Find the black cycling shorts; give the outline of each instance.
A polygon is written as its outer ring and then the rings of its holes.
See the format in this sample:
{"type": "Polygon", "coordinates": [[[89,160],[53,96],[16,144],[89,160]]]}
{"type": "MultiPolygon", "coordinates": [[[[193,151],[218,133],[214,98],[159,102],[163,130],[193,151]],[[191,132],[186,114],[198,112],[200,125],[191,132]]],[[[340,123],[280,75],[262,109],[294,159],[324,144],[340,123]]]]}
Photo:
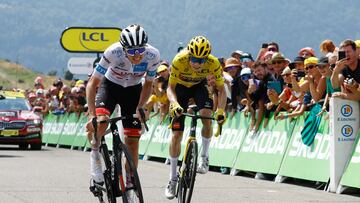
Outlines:
{"type": "MultiPolygon", "coordinates": [[[[181,107],[186,111],[188,107],[190,98],[193,98],[195,103],[197,106],[199,110],[204,109],[204,108],[212,110],[213,108],[213,101],[212,96],[207,87],[207,82],[208,81],[204,80],[202,82],[191,87],[187,87],[185,86],[180,84],[176,84],[175,89],[177,100],[181,107]]],[[[185,116],[180,116],[177,120],[173,122],[172,126],[172,130],[175,131],[183,131],[184,129],[184,124],[185,116]]]]}
{"type": "MultiPolygon", "coordinates": [[[[142,89],[142,85],[140,84],[134,86],[124,87],[115,83],[111,82],[111,81],[104,77],[99,88],[95,99],[96,111],[97,115],[103,114],[110,116],[113,112],[115,108],[116,104],[119,104],[121,108],[121,115],[126,116],[131,116],[136,113],[136,108],[138,104],[140,98],[140,94],[142,89]]],[[[124,134],[128,136],[132,136],[136,137],[140,136],[141,126],[139,119],[135,118],[129,118],[131,119],[126,119],[122,121],[124,129],[124,134]]]]}

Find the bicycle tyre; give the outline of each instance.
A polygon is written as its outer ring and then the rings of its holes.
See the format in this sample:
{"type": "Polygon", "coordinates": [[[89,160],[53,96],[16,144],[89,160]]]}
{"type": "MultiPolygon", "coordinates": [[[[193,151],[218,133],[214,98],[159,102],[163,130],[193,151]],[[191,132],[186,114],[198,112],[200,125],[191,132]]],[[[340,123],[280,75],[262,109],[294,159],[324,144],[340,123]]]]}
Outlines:
{"type": "Polygon", "coordinates": [[[119,181],[119,185],[123,194],[122,195],[123,202],[126,203],[128,202],[127,197],[127,195],[126,191],[129,190],[124,183],[125,182],[126,182],[126,175],[127,171],[128,171],[130,172],[133,186],[129,189],[133,189],[135,193],[136,198],[136,202],[140,203],[144,203],[140,180],[134,163],[130,153],[129,152],[125,144],[121,143],[119,145],[119,149],[120,149],[116,155],[117,162],[116,167],[121,170],[117,170],[118,176],[122,179],[122,177],[125,177],[125,181],[121,180],[119,181]],[[128,165],[129,169],[127,170],[126,167],[126,163],[128,163],[128,165]]]}
{"type": "Polygon", "coordinates": [[[186,153],[186,157],[183,158],[183,162],[181,167],[180,168],[180,173],[178,188],[178,202],[181,203],[190,203],[194,187],[194,186],[196,175],[197,166],[198,148],[197,142],[194,140],[190,142],[186,153]]]}
{"type": "Polygon", "coordinates": [[[114,188],[117,184],[115,186],[114,181],[115,183],[117,182],[116,179],[117,177],[112,175],[112,172],[113,170],[110,158],[108,149],[106,145],[102,145],[101,150],[102,157],[105,164],[105,171],[103,172],[105,185],[106,189],[106,197],[107,201],[106,202],[112,203],[116,203],[116,197],[114,188]]]}

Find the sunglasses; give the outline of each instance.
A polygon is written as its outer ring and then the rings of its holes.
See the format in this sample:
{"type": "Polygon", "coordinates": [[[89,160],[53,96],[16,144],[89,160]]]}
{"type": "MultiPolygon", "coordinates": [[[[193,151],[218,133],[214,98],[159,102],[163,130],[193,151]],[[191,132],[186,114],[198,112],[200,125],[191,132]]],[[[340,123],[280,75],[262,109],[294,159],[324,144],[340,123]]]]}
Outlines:
{"type": "Polygon", "coordinates": [[[306,70],[310,70],[316,67],[315,65],[308,65],[310,66],[306,66],[305,69],[306,70]]]}
{"type": "Polygon", "coordinates": [[[280,64],[284,62],[280,60],[281,61],[273,61],[272,64],[280,64]]]}
{"type": "Polygon", "coordinates": [[[319,69],[323,69],[327,67],[326,65],[317,65],[318,70],[319,69]]]}
{"type": "Polygon", "coordinates": [[[277,51],[276,48],[271,47],[273,48],[268,48],[268,51],[276,52],[277,51]]]}
{"type": "Polygon", "coordinates": [[[251,75],[249,74],[245,74],[247,75],[242,75],[241,78],[242,80],[246,81],[250,79],[251,75]]]}
{"type": "Polygon", "coordinates": [[[197,63],[201,64],[205,63],[206,59],[207,58],[199,58],[192,56],[191,55],[190,60],[192,63],[197,63]]]}
{"type": "Polygon", "coordinates": [[[231,66],[227,67],[223,70],[227,72],[228,71],[229,71],[239,68],[236,66],[231,66]]]}
{"type": "Polygon", "coordinates": [[[134,56],[136,54],[142,55],[146,50],[146,48],[144,47],[140,47],[142,48],[129,49],[125,49],[127,54],[131,56],[134,56]]]}

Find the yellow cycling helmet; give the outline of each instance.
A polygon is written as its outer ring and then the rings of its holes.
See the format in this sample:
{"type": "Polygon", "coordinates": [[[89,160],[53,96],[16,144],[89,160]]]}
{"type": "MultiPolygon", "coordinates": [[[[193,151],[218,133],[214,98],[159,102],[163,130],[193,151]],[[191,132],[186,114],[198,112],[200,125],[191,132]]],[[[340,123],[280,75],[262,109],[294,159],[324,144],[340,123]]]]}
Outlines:
{"type": "Polygon", "coordinates": [[[197,36],[193,38],[192,38],[189,43],[187,48],[191,54],[195,57],[200,58],[206,58],[211,52],[211,46],[209,41],[203,36],[197,36]]]}

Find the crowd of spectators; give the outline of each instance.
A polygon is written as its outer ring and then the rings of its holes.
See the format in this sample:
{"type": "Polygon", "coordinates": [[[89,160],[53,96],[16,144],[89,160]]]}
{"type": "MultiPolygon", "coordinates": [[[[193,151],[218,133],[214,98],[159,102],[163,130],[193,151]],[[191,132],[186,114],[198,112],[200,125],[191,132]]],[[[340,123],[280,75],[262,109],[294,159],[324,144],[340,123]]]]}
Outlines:
{"type": "MultiPolygon", "coordinates": [[[[360,80],[360,40],[345,40],[337,46],[330,40],[324,40],[319,46],[321,56],[316,56],[314,48],[308,47],[301,48],[292,61],[282,54],[279,46],[276,42],[264,43],[254,60],[252,54],[239,50],[232,52],[228,58],[219,58],[222,68],[228,100],[227,110],[230,118],[240,111],[251,118],[250,131],[256,134],[261,126],[266,127],[271,115],[280,120],[298,117],[317,104],[322,106],[318,116],[329,110],[329,97],[340,97],[345,99],[360,100],[360,90],[359,86],[360,80]]],[[[55,114],[72,113],[80,113],[86,111],[86,98],[85,93],[86,81],[80,80],[72,81],[70,86],[65,85],[61,79],[55,80],[51,87],[44,87],[42,77],[37,77],[34,82],[34,89],[25,91],[27,96],[35,111],[45,114],[51,113],[55,114]]],[[[157,76],[153,84],[153,93],[146,105],[147,110],[154,112],[153,116],[160,114],[160,121],[163,122],[169,110],[169,102],[166,94],[171,64],[163,60],[157,70],[157,76]]],[[[210,76],[207,78],[209,91],[214,97],[218,96],[214,81],[214,77],[210,76]]]]}
{"type": "Polygon", "coordinates": [[[79,114],[86,111],[86,97],[85,93],[86,81],[80,80],[72,80],[70,86],[66,85],[61,78],[56,79],[51,86],[46,88],[43,83],[42,77],[38,76],[34,81],[34,88],[25,90],[25,94],[28,99],[30,104],[35,112],[44,115],[51,113],[57,115],[68,113],[77,113],[79,114]]]}

